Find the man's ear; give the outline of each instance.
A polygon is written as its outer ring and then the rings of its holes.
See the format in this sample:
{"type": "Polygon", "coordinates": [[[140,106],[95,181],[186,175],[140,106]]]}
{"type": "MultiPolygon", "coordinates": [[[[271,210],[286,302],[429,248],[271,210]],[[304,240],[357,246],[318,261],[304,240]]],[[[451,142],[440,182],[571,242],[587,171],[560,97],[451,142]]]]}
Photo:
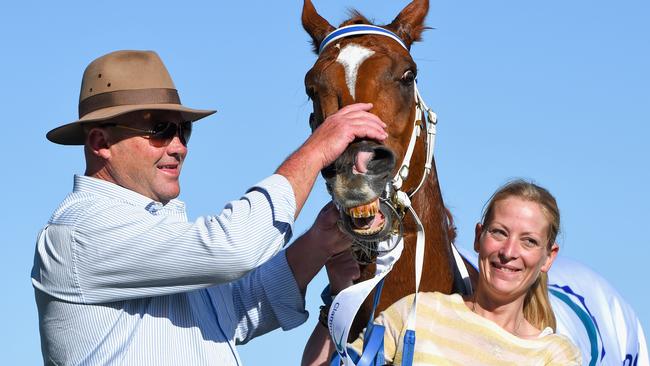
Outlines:
{"type": "Polygon", "coordinates": [[[103,159],[109,159],[111,153],[109,149],[110,145],[109,137],[107,131],[101,128],[92,128],[88,133],[87,142],[88,140],[88,145],[93,154],[94,155],[103,159]]]}

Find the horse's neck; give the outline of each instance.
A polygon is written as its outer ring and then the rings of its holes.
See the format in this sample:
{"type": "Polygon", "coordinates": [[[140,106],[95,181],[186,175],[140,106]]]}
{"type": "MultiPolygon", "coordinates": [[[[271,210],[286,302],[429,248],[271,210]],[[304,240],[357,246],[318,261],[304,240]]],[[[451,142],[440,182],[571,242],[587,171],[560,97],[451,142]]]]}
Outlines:
{"type": "MultiPolygon", "coordinates": [[[[412,204],[424,227],[426,236],[425,251],[422,279],[420,286],[420,291],[437,291],[448,293],[453,289],[453,256],[451,250],[451,224],[443,200],[439,184],[435,164],[431,172],[421,190],[414,195],[412,204]]],[[[415,238],[413,238],[408,250],[413,256],[410,260],[414,263],[415,246],[415,238]]]]}
{"type": "MultiPolygon", "coordinates": [[[[449,223],[439,187],[435,166],[433,166],[431,173],[422,187],[414,196],[412,200],[412,205],[424,227],[426,237],[424,263],[419,291],[436,291],[447,293],[452,292],[454,280],[452,256],[450,247],[449,228],[449,223]]],[[[401,257],[387,277],[384,285],[381,298],[376,310],[376,315],[398,300],[414,292],[415,288],[415,255],[417,236],[417,230],[414,219],[407,213],[404,220],[404,247],[401,257]]],[[[372,310],[372,296],[369,296],[357,314],[350,333],[350,339],[354,339],[365,326],[372,310]]],[[[361,279],[371,278],[374,274],[375,266],[371,265],[362,269],[361,279]]]]}
{"type": "MultiPolygon", "coordinates": [[[[419,291],[438,291],[446,293],[451,293],[453,286],[453,265],[450,245],[448,220],[434,167],[423,187],[413,196],[412,205],[424,227],[425,233],[425,253],[421,283],[419,287],[419,291]]],[[[417,227],[411,215],[406,214],[404,222],[404,249],[400,259],[395,265],[386,281],[382,295],[380,307],[382,309],[403,297],[415,291],[415,256],[417,237],[417,227]]]]}

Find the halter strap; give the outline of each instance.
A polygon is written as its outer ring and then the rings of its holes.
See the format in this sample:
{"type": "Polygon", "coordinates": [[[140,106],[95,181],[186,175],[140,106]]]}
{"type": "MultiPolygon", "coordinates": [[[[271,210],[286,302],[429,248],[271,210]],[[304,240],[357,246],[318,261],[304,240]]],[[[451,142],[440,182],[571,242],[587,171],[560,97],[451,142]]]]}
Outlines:
{"type": "Polygon", "coordinates": [[[324,38],[319,47],[318,53],[321,54],[325,47],[331,43],[339,39],[351,36],[360,35],[369,35],[367,34],[385,36],[391,38],[400,44],[404,49],[409,50],[404,41],[394,33],[384,28],[373,25],[349,25],[337,29],[330,33],[324,38]]]}

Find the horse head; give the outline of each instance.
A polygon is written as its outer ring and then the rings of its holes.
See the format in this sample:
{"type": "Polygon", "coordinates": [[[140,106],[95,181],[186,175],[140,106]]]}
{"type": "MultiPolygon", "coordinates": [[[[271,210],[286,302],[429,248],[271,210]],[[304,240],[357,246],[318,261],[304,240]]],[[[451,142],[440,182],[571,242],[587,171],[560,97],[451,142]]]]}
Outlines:
{"type": "MultiPolygon", "coordinates": [[[[317,13],[310,0],[305,0],[302,15],[303,26],[311,37],[318,59],[305,76],[306,91],[313,103],[313,112],[310,119],[311,128],[315,129],[330,115],[347,105],[359,102],[373,103],[372,112],[381,118],[387,125],[388,139],[382,144],[375,141],[361,140],[353,142],[333,164],[322,171],[328,190],[341,213],[342,229],[352,236],[358,244],[376,243],[399,230],[396,218],[397,212],[388,202],[393,178],[401,167],[396,164],[396,160],[402,161],[406,154],[414,127],[416,99],[415,86],[417,67],[409,52],[412,43],[419,40],[424,27],[423,22],[428,10],[428,0],[415,0],[405,7],[391,23],[381,27],[393,35],[369,34],[355,35],[336,39],[331,33],[336,29],[317,13]]],[[[402,188],[405,192],[414,190],[425,174],[423,170],[409,172],[402,188]]],[[[351,18],[338,26],[370,25],[370,21],[354,10],[351,18]]],[[[412,161],[415,166],[423,166],[427,149],[419,148],[413,152],[412,161]]],[[[363,260],[370,260],[367,251],[363,260]]]]}

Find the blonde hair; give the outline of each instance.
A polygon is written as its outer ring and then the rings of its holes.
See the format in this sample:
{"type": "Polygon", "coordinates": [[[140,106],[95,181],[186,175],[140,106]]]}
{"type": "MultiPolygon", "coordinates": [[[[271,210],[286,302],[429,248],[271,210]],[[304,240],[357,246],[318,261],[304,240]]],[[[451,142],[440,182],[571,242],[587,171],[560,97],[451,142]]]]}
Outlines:
{"type": "MultiPolygon", "coordinates": [[[[548,221],[547,250],[549,254],[560,230],[560,213],[555,199],[548,190],[528,181],[518,179],[507,183],[498,189],[492,196],[485,207],[482,222],[485,231],[493,218],[495,203],[511,197],[515,197],[539,204],[548,221]]],[[[556,319],[550,303],[548,291],[548,275],[543,271],[529,289],[524,300],[523,312],[525,319],[540,330],[550,326],[555,332],[556,328],[556,319]]]]}

